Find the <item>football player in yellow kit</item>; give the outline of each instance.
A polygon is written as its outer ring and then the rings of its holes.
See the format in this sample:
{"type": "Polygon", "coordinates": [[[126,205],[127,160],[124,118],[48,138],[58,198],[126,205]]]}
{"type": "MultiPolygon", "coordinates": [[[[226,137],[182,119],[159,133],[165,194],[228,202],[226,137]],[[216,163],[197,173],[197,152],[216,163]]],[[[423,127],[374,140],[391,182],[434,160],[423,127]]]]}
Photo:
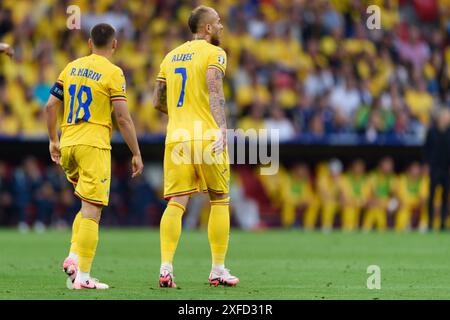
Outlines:
{"type": "Polygon", "coordinates": [[[52,160],[63,167],[68,180],[75,186],[75,195],[82,200],[81,211],[77,214],[73,223],[70,253],[63,263],[63,269],[68,275],[67,287],[77,289],[107,289],[109,286],[89,276],[98,241],[98,230],[102,207],[108,205],[111,170],[111,156],[112,112],[114,112],[119,128],[132,153],[132,177],[142,174],[143,166],[134,126],[127,105],[125,78],[121,69],[109,61],[117,45],[114,28],[107,24],[98,24],[92,28],[88,44],[93,54],[70,62],[61,73],[51,90],[51,94],[46,107],[47,124],[50,141],[49,147],[52,160]],[[64,113],[61,126],[61,139],[57,133],[57,112],[63,105],[64,113]]]}
{"type": "Polygon", "coordinates": [[[200,5],[192,11],[188,23],[193,39],[184,43],[167,54],[161,64],[155,87],[154,102],[155,108],[168,114],[168,120],[164,162],[164,196],[169,202],[161,220],[160,229],[161,250],[160,287],[177,287],[173,281],[173,259],[181,232],[182,217],[191,194],[200,191],[209,192],[211,207],[208,226],[208,238],[210,243],[212,258],[212,267],[209,279],[210,285],[236,285],[240,279],[231,275],[224,265],[228,244],[230,223],[229,208],[229,191],[230,169],[226,143],[226,128],[225,103],[222,80],[225,74],[227,60],[225,51],[219,47],[221,33],[223,28],[216,10],[200,5]],[[200,132],[210,132],[209,136],[200,132]]]}
{"type": "Polygon", "coordinates": [[[321,228],[323,232],[330,232],[333,228],[336,213],[340,210],[340,201],[342,197],[342,174],[343,166],[340,160],[336,159],[333,159],[329,161],[327,170],[322,169],[320,174],[318,174],[318,193],[320,198],[322,215],[322,224],[321,228]]]}
{"type": "Polygon", "coordinates": [[[365,172],[365,163],[360,159],[356,159],[352,163],[348,172],[344,175],[342,183],[342,229],[345,231],[353,231],[359,228],[361,214],[368,202],[370,194],[370,187],[368,183],[368,178],[365,172]]]}
{"type": "Polygon", "coordinates": [[[406,173],[399,176],[395,190],[398,199],[400,203],[399,209],[396,215],[395,224],[395,231],[401,231],[410,230],[411,228],[413,209],[419,209],[419,226],[422,219],[428,216],[427,206],[428,192],[428,185],[426,179],[422,174],[420,164],[417,162],[413,162],[409,167],[406,173]]]}
{"type": "MultiPolygon", "coordinates": [[[[320,208],[320,204],[318,196],[315,191],[311,179],[308,165],[304,163],[298,163],[291,169],[291,174],[287,176],[281,187],[282,203],[282,209],[281,213],[282,223],[283,227],[291,227],[296,221],[296,212],[299,208],[303,209],[304,213],[303,225],[306,230],[311,230],[315,228],[316,219],[320,208]]],[[[278,190],[278,197],[280,194],[280,190],[278,190]]]]}
{"type": "Polygon", "coordinates": [[[394,170],[394,164],[392,158],[388,157],[384,157],[380,162],[378,167],[370,176],[368,182],[370,190],[367,208],[363,220],[362,227],[363,231],[369,231],[374,227],[376,227],[378,231],[385,231],[387,224],[387,217],[389,206],[395,192],[396,180],[396,176],[394,170]]]}

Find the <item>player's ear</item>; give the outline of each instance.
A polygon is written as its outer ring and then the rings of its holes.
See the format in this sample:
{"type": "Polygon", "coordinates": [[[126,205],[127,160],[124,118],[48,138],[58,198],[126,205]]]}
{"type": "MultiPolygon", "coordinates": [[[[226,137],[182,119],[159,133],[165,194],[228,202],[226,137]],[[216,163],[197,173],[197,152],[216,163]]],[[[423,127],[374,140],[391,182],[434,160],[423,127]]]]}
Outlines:
{"type": "Polygon", "coordinates": [[[91,51],[93,48],[93,43],[91,38],[89,38],[88,41],[88,46],[91,51]]]}
{"type": "Polygon", "coordinates": [[[117,49],[117,39],[114,39],[112,42],[112,49],[115,49],[113,50],[117,49]]]}

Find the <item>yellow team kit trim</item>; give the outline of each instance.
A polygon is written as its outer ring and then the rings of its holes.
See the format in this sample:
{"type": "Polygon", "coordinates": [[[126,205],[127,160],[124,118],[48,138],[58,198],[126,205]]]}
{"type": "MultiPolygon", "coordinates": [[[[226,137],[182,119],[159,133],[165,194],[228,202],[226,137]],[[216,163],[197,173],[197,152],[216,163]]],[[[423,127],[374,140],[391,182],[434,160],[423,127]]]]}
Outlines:
{"type": "Polygon", "coordinates": [[[98,204],[102,205],[103,203],[102,201],[91,199],[84,197],[81,195],[76,191],[75,190],[74,195],[78,197],[82,200],[95,205],[100,205],[98,204]]]}
{"type": "Polygon", "coordinates": [[[164,198],[167,199],[168,199],[175,196],[179,196],[186,195],[197,192],[197,188],[195,188],[190,190],[178,192],[167,194],[164,195],[164,198]]]}
{"type": "Polygon", "coordinates": [[[182,205],[176,202],[169,202],[168,205],[174,206],[179,208],[183,210],[184,211],[185,211],[185,207],[182,205]]]}
{"type": "Polygon", "coordinates": [[[222,72],[223,74],[223,70],[219,67],[216,65],[209,65],[208,68],[213,68],[218,70],[222,72]]]}

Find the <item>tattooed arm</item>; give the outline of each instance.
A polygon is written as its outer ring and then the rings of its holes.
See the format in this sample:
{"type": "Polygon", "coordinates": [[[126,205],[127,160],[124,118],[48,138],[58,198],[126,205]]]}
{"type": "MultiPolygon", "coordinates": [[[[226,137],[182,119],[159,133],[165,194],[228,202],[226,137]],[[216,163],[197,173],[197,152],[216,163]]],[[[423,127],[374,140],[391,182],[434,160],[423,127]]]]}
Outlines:
{"type": "Polygon", "coordinates": [[[222,136],[220,141],[216,141],[221,145],[217,145],[216,151],[222,149],[226,147],[226,131],[227,127],[225,111],[225,100],[223,90],[223,84],[222,82],[223,74],[221,71],[214,68],[207,69],[206,78],[209,94],[209,101],[211,113],[217,124],[220,129],[222,136]]]}
{"type": "Polygon", "coordinates": [[[167,104],[167,100],[166,83],[161,81],[156,81],[153,98],[153,104],[156,109],[166,114],[168,114],[167,104]]]}

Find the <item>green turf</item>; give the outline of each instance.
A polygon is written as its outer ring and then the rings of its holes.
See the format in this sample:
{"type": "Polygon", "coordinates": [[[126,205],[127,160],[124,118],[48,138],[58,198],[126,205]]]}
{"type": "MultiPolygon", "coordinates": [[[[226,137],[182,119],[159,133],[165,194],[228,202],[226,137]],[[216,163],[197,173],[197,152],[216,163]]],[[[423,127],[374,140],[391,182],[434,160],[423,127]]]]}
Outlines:
{"type": "Polygon", "coordinates": [[[241,278],[241,283],[234,288],[210,287],[207,283],[210,264],[209,250],[206,231],[187,231],[183,233],[175,260],[175,275],[179,289],[161,289],[157,287],[159,267],[159,235],[157,230],[123,230],[102,230],[93,271],[94,276],[108,283],[112,288],[104,292],[84,291],[70,291],[65,288],[65,277],[60,268],[61,262],[66,255],[70,236],[68,231],[54,231],[43,234],[20,234],[13,230],[0,230],[0,299],[450,299],[450,247],[449,234],[397,234],[389,232],[384,234],[307,233],[297,230],[283,231],[277,230],[258,233],[248,233],[232,229],[227,264],[235,274],[241,278]],[[367,267],[374,264],[381,268],[381,290],[367,290],[367,267]]]}

